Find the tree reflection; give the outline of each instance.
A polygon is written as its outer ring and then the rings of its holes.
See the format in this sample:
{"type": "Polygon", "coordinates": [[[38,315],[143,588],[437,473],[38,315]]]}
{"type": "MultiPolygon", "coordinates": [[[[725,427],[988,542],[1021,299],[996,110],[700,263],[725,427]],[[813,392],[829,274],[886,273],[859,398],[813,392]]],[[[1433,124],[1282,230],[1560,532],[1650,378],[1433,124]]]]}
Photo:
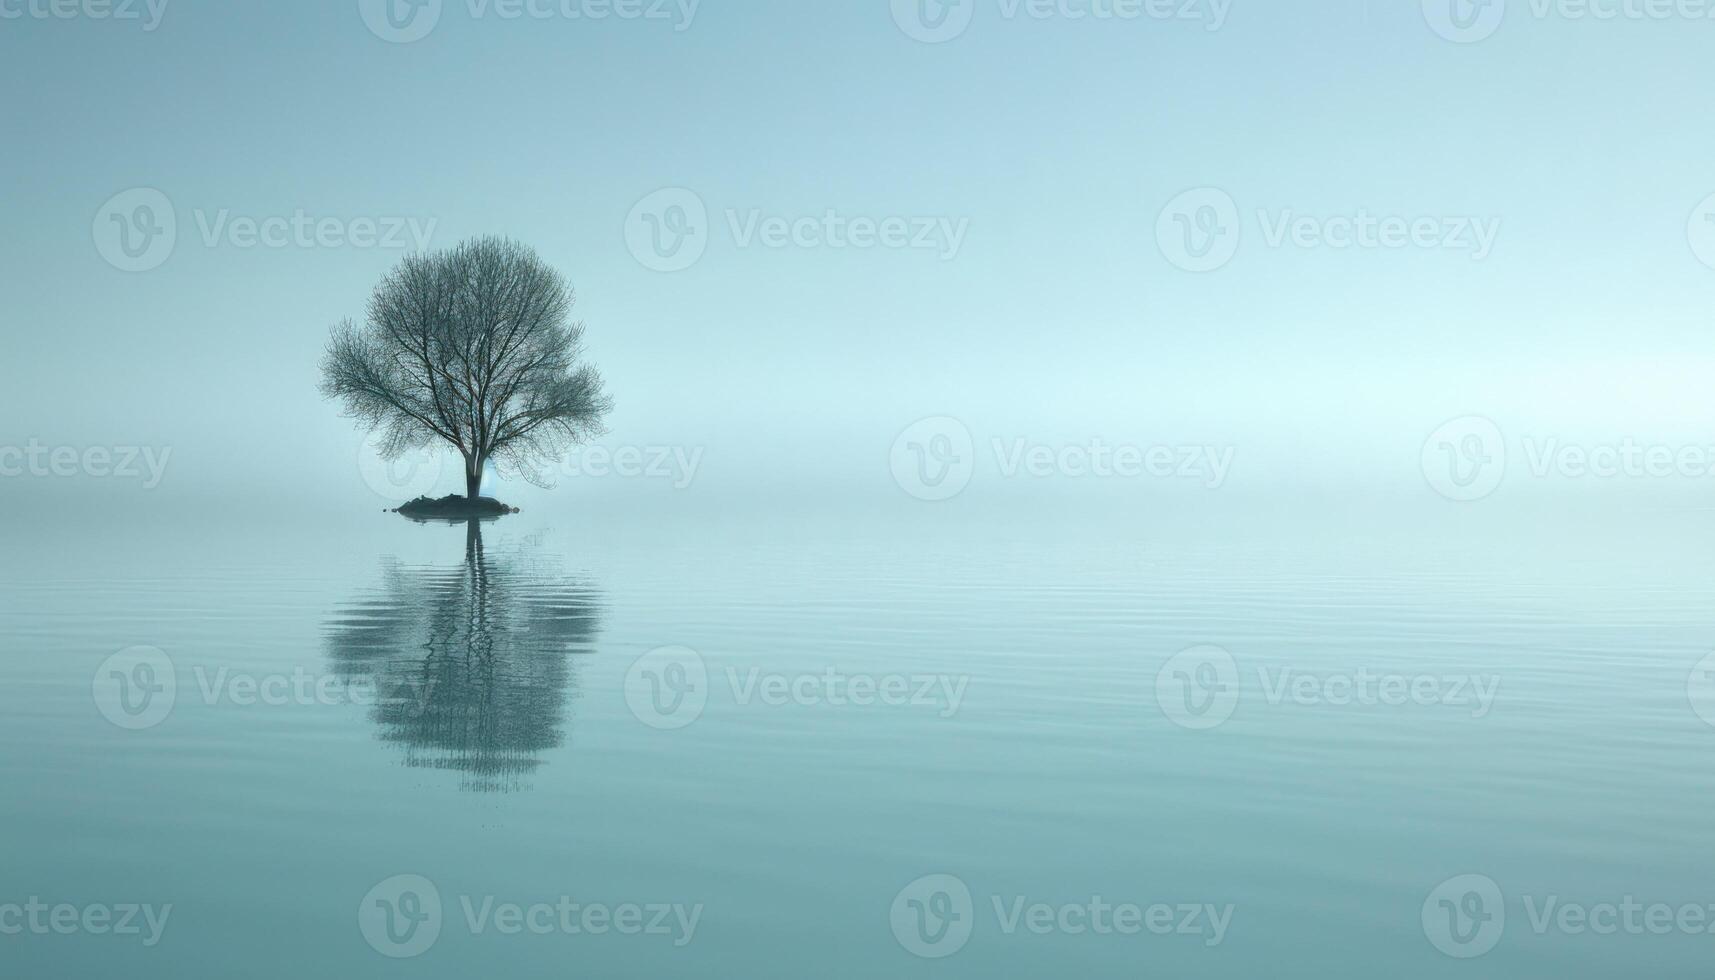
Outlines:
{"type": "Polygon", "coordinates": [[[575,672],[569,657],[589,651],[599,627],[600,596],[587,585],[553,574],[550,564],[532,549],[515,548],[499,556],[486,552],[480,522],[467,524],[465,559],[461,565],[420,567],[388,562],[381,586],[342,605],[326,626],[328,655],[336,670],[352,683],[373,680],[376,696],[370,713],[382,740],[402,747],[406,766],[458,772],[464,789],[478,793],[522,789],[526,777],[542,764],[542,754],[564,742],[568,698],[574,696],[575,672]]]}

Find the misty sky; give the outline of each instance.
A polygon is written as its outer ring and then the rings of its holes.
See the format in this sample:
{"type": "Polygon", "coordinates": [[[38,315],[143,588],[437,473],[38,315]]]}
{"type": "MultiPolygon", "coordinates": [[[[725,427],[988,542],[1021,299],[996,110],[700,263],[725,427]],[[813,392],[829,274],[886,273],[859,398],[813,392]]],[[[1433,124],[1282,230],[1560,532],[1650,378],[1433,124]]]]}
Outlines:
{"type": "MultiPolygon", "coordinates": [[[[524,240],[575,282],[590,349],[617,402],[606,445],[699,453],[698,488],[739,494],[894,493],[889,448],[919,418],[956,417],[977,444],[1219,446],[1236,450],[1227,488],[1424,491],[1419,450],[1447,419],[1481,414],[1516,436],[1715,445],[1709,318],[1715,294],[1715,224],[1693,214],[1715,191],[1715,131],[1707,124],[1715,19],[1576,18],[1542,0],[1513,0],[1492,36],[1467,44],[1441,37],[1417,1],[1192,2],[1181,18],[1067,15],[1081,11],[983,0],[918,13],[970,18],[956,38],[926,44],[906,2],[756,0],[638,5],[658,17],[589,16],[627,3],[538,1],[534,18],[503,2],[446,0],[426,37],[395,44],[358,0],[276,3],[188,0],[120,5],[139,19],[43,16],[48,0],[0,0],[4,213],[5,445],[172,447],[163,494],[246,494],[375,503],[357,465],[361,435],[316,393],[316,362],[331,323],[361,314],[371,286],[410,248],[492,233],[524,240]],[[146,271],[123,271],[111,256],[138,199],[115,197],[141,187],[164,194],[177,228],[171,252],[146,271]],[[678,187],[707,208],[693,265],[665,273],[640,261],[639,248],[697,215],[633,207],[678,187]],[[1238,225],[1237,252],[1212,272],[1188,271],[1174,235],[1207,233],[1209,217],[1238,225]],[[1397,247],[1363,242],[1365,218],[1419,224],[1424,237],[1397,247]],[[1162,215],[1177,196],[1215,187],[1235,210],[1162,215]]],[[[6,493],[63,494],[56,480],[6,480],[6,493]]]]}

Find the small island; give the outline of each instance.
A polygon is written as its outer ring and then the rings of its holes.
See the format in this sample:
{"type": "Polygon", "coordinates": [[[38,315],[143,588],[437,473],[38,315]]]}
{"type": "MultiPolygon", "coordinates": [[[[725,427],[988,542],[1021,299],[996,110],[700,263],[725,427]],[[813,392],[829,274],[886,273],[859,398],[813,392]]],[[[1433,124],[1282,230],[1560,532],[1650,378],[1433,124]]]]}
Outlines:
{"type": "Polygon", "coordinates": [[[450,495],[439,499],[420,497],[396,509],[396,513],[414,520],[433,520],[462,521],[493,518],[521,512],[490,497],[471,497],[450,495]]]}

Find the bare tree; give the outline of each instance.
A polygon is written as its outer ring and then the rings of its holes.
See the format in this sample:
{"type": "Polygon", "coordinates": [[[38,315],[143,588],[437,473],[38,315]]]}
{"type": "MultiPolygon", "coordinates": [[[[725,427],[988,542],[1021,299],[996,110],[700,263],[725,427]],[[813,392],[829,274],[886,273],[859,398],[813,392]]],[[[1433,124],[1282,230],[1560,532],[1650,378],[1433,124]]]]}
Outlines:
{"type": "Polygon", "coordinates": [[[388,459],[443,440],[464,458],[467,496],[477,499],[485,464],[544,486],[539,466],[570,448],[604,432],[603,419],[612,407],[597,368],[581,363],[583,324],[568,320],[574,298],[564,278],[523,244],[493,237],[468,241],[451,250],[408,257],[377,286],[369,303],[366,323],[360,327],[347,320],[335,327],[321,364],[323,396],[343,402],[345,414],[367,429],[382,433],[381,453],[388,459]]]}

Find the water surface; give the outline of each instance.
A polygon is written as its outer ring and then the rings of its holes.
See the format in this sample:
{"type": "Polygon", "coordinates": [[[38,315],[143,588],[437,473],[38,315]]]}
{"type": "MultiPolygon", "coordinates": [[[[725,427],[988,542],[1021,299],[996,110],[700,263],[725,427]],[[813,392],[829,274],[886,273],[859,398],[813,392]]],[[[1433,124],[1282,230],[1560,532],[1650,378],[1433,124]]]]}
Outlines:
{"type": "Polygon", "coordinates": [[[417,525],[371,513],[310,521],[169,518],[8,529],[0,660],[0,902],[173,906],[154,946],[144,936],[32,933],[0,937],[10,976],[866,976],[1547,977],[1706,973],[1715,937],[1686,928],[1600,933],[1532,922],[1544,904],[1710,906],[1715,896],[1707,839],[1715,729],[1701,719],[1693,671],[1715,639],[1704,511],[1603,521],[1524,514],[1480,522],[1437,509],[1422,521],[1180,521],[1139,516],[964,512],[915,507],[836,514],[529,516],[480,527],[417,525]],[[138,646],[161,652],[177,688],[164,716],[130,715],[142,691],[138,646]],[[1172,908],[1171,929],[1099,930],[1103,907],[1172,908]],[[1494,883],[1506,922],[1492,942],[1478,934],[1493,903],[1466,875],[1494,883]],[[1382,684],[1427,684],[1432,697],[1385,703],[1382,684]],[[1484,955],[1454,959],[1436,946],[1457,931],[1484,955]],[[429,888],[441,904],[436,935],[426,931],[429,888]]]}

